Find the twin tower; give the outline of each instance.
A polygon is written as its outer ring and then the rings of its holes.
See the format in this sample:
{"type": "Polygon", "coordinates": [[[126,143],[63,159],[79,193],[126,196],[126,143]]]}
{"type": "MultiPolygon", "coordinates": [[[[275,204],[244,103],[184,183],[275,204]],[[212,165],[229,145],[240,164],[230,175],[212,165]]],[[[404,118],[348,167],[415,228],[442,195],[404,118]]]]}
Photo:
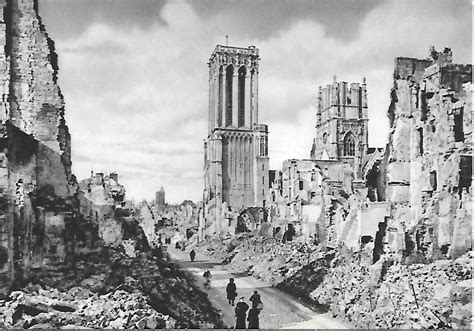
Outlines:
{"type": "Polygon", "coordinates": [[[245,48],[217,45],[209,61],[209,98],[208,135],[204,145],[205,155],[204,173],[205,181],[204,201],[210,206],[215,204],[216,212],[221,212],[223,204],[231,207],[233,211],[238,211],[244,207],[257,206],[264,206],[269,185],[268,130],[267,125],[258,123],[258,79],[259,51],[254,45],[245,48]]]}

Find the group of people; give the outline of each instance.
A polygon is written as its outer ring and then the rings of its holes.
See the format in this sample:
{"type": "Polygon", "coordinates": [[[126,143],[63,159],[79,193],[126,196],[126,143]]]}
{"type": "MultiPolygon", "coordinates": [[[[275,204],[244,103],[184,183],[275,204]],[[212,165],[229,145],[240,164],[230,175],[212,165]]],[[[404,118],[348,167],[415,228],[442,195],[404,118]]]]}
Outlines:
{"type": "MultiPolygon", "coordinates": [[[[263,308],[263,303],[259,294],[256,290],[250,298],[250,301],[252,305],[251,309],[245,301],[245,297],[240,297],[239,301],[236,305],[235,310],[236,322],[235,329],[246,329],[246,321],[248,321],[248,329],[259,329],[259,316],[260,312],[263,308]],[[247,309],[248,311],[248,317],[247,314],[247,309]]],[[[234,280],[234,278],[230,278],[226,288],[227,298],[230,305],[234,306],[237,295],[237,289],[234,280]]]]}

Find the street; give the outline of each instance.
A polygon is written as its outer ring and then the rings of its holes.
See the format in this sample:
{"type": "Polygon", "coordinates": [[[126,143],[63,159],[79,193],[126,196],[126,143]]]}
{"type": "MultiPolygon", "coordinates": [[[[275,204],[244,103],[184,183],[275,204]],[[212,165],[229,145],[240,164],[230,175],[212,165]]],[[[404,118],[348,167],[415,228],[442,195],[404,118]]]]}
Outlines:
{"type": "Polygon", "coordinates": [[[345,329],[349,327],[325,314],[317,313],[304,305],[296,299],[278,289],[272,288],[270,284],[242,273],[242,274],[231,273],[226,270],[226,266],[197,255],[195,261],[191,262],[189,258],[189,253],[180,251],[169,245],[167,250],[173,261],[178,264],[184,269],[194,274],[201,289],[207,293],[211,302],[216,308],[220,309],[225,323],[231,327],[235,325],[234,307],[229,304],[226,297],[226,286],[230,278],[234,277],[237,288],[237,296],[236,303],[241,296],[245,297],[246,302],[250,305],[249,299],[255,290],[258,291],[264,304],[264,308],[260,315],[260,328],[265,329],[275,328],[286,329],[300,329],[304,328],[315,329],[345,329]],[[204,289],[203,285],[204,281],[203,274],[205,270],[209,270],[212,274],[211,285],[211,289],[204,289]]]}

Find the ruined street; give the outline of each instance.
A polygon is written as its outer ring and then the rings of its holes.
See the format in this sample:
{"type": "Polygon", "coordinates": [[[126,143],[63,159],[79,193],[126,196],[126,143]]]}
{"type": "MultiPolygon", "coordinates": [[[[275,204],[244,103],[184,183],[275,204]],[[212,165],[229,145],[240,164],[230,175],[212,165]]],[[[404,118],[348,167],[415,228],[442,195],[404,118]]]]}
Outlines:
{"type": "Polygon", "coordinates": [[[244,296],[247,303],[250,305],[249,298],[256,289],[260,294],[265,307],[260,314],[260,328],[265,329],[300,329],[304,328],[315,329],[345,329],[350,327],[332,318],[326,313],[324,314],[314,311],[295,298],[286,293],[274,288],[268,283],[242,273],[232,273],[227,270],[228,266],[219,264],[215,261],[210,260],[198,254],[194,262],[190,261],[188,251],[184,252],[174,248],[174,245],[170,245],[167,250],[173,261],[189,272],[193,273],[200,288],[208,294],[208,297],[213,306],[221,311],[224,322],[227,326],[232,327],[235,325],[234,307],[229,304],[226,298],[226,288],[229,278],[234,277],[237,288],[238,298],[244,296]],[[203,274],[205,270],[209,270],[212,274],[211,289],[204,289],[203,282],[203,274]]]}

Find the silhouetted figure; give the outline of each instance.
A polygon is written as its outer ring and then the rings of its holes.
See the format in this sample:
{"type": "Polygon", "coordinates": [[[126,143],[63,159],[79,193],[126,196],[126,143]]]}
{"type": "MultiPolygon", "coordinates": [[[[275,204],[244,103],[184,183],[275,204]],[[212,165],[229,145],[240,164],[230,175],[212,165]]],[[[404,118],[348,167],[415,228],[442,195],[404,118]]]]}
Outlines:
{"type": "Polygon", "coordinates": [[[196,254],[194,250],[191,250],[190,255],[191,262],[194,262],[196,254]]]}
{"type": "Polygon", "coordinates": [[[229,302],[233,307],[234,305],[235,299],[237,295],[236,289],[236,285],[234,282],[234,278],[230,278],[226,288],[227,298],[229,302]]]}
{"type": "Polygon", "coordinates": [[[248,304],[244,302],[244,297],[241,297],[235,308],[236,324],[235,329],[246,329],[246,313],[249,308],[248,304]]]}
{"type": "Polygon", "coordinates": [[[203,275],[204,279],[205,277],[204,287],[207,289],[211,288],[210,287],[210,279],[212,276],[209,270],[206,270],[203,275]]]}
{"type": "Polygon", "coordinates": [[[180,245],[179,242],[176,242],[175,247],[175,249],[180,249],[180,245]]]}
{"type": "Polygon", "coordinates": [[[251,303],[252,301],[252,308],[256,308],[260,309],[264,307],[263,306],[260,295],[259,294],[257,291],[254,291],[254,293],[250,298],[251,303]]]}
{"type": "Polygon", "coordinates": [[[260,310],[255,307],[254,307],[249,310],[247,321],[248,319],[248,329],[259,329],[259,316],[260,310]]]}

